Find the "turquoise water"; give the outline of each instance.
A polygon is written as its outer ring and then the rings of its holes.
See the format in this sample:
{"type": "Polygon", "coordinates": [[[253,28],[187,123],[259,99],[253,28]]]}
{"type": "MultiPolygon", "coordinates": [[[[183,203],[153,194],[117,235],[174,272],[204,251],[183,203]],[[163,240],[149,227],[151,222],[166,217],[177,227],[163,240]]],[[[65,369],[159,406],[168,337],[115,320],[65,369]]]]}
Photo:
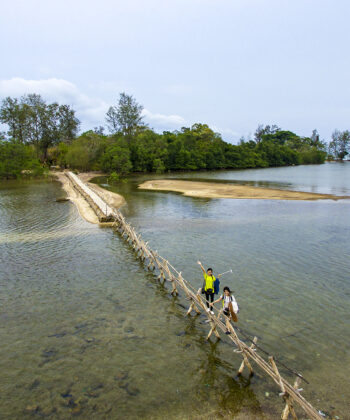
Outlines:
{"type": "MultiPolygon", "coordinates": [[[[208,327],[203,316],[189,318],[184,316],[188,304],[183,296],[175,300],[135,258],[131,248],[109,229],[92,225],[81,219],[75,207],[69,203],[56,203],[55,198],[63,194],[56,182],[5,182],[0,186],[0,337],[1,343],[0,418],[34,418],[44,416],[63,419],[73,416],[84,418],[238,418],[278,418],[283,407],[274,384],[259,369],[251,380],[234,376],[242,360],[225,342],[205,342],[208,327]]],[[[136,190],[138,183],[150,176],[140,176],[111,188],[123,194],[127,201],[122,211],[153,248],[165,257],[195,285],[200,287],[201,277],[196,261],[200,259],[217,273],[233,269],[223,282],[232,288],[240,306],[239,327],[249,336],[257,335],[261,345],[289,366],[303,373],[310,383],[303,393],[313,405],[330,415],[349,418],[349,392],[346,386],[349,374],[350,222],[348,200],[305,202],[300,201],[197,199],[177,194],[136,190]]],[[[347,195],[350,191],[350,163],[240,171],[226,171],[176,174],[176,178],[215,179],[255,183],[282,188],[347,195]]],[[[282,373],[292,382],[294,378],[282,369],[282,373]]]]}

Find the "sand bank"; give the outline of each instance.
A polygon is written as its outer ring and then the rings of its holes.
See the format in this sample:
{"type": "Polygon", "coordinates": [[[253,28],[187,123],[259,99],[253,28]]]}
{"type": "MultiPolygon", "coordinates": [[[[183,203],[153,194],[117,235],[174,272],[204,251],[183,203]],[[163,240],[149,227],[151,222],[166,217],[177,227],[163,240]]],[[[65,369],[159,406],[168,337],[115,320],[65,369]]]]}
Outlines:
{"type": "MultiPolygon", "coordinates": [[[[97,216],[93,210],[84,198],[74,189],[72,184],[69,179],[65,176],[63,172],[55,172],[53,173],[61,183],[63,188],[67,195],[67,198],[71,201],[76,205],[80,215],[86,220],[91,223],[100,224],[97,216]]],[[[82,173],[78,175],[80,179],[88,184],[90,188],[94,190],[108,205],[117,209],[121,207],[125,202],[124,198],[120,195],[104,189],[95,184],[90,183],[87,181],[97,176],[101,176],[104,174],[93,172],[89,172],[87,173],[82,173]]]]}
{"type": "Polygon", "coordinates": [[[179,192],[186,196],[208,198],[222,198],[245,199],[258,199],[291,200],[309,200],[330,199],[335,200],[349,198],[348,196],[336,196],[332,195],[311,193],[295,191],[255,187],[251,186],[226,184],[211,182],[185,181],[181,180],[168,180],[153,180],[147,181],[139,185],[137,188],[149,190],[170,191],[179,192]]]}

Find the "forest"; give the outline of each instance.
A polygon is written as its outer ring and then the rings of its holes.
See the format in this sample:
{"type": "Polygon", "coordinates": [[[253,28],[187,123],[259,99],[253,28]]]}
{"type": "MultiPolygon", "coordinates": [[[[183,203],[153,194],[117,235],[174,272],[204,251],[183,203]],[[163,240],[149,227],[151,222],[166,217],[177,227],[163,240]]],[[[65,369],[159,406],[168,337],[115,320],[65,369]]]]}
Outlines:
{"type": "Polygon", "coordinates": [[[239,144],[232,144],[223,140],[222,136],[214,131],[206,124],[199,123],[173,131],[156,132],[144,122],[143,109],[130,94],[120,93],[117,105],[110,107],[106,114],[106,124],[110,133],[106,134],[103,125],[78,135],[80,123],[71,107],[54,103],[47,104],[40,95],[33,94],[15,98],[8,97],[3,100],[0,109],[0,121],[8,130],[0,134],[0,178],[15,178],[29,176],[39,176],[52,166],[82,171],[98,170],[113,174],[116,178],[136,172],[149,172],[162,173],[170,171],[187,171],[225,169],[258,168],[305,164],[319,164],[330,158],[343,159],[349,153],[350,139],[349,131],[334,131],[330,145],[320,139],[316,129],[309,137],[303,137],[274,125],[259,125],[251,139],[240,138],[239,144]]]}

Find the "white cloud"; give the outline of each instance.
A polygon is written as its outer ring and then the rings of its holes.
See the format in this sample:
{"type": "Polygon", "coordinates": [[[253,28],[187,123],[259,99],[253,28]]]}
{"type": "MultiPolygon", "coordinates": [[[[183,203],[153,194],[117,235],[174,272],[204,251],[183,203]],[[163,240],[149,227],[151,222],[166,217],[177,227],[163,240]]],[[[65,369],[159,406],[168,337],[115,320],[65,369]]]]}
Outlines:
{"type": "Polygon", "coordinates": [[[214,125],[210,125],[210,128],[214,131],[221,134],[222,138],[227,141],[233,141],[237,140],[240,136],[241,135],[237,132],[231,129],[227,128],[221,128],[214,125]]]}
{"type": "Polygon", "coordinates": [[[175,129],[180,128],[186,124],[186,120],[182,117],[178,115],[166,115],[158,113],[153,113],[145,108],[142,113],[145,118],[146,122],[150,123],[151,125],[154,124],[157,128],[165,130],[168,129],[175,129]]]}

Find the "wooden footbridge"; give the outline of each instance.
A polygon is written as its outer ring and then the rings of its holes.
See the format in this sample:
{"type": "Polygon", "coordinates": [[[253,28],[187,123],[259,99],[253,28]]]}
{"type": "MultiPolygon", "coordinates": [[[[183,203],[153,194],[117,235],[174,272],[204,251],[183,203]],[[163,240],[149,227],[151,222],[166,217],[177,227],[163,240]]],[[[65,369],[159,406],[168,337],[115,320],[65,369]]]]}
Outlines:
{"type": "Polygon", "coordinates": [[[206,311],[206,302],[201,295],[201,289],[196,291],[190,283],[183,278],[182,274],[175,269],[167,260],[151,249],[148,245],[129,223],[119,211],[111,207],[95,192],[72,172],[65,172],[66,175],[74,187],[87,201],[93,209],[101,222],[112,222],[112,227],[132,245],[138,258],[145,262],[149,270],[156,270],[159,274],[157,279],[161,282],[169,281],[172,287],[171,295],[179,295],[178,290],[183,290],[190,304],[186,315],[190,315],[193,311],[198,314],[203,313],[207,316],[210,329],[207,339],[213,334],[220,339],[220,332],[225,333],[228,329],[232,334],[224,335],[235,347],[234,351],[242,356],[243,360],[238,370],[238,375],[242,374],[245,367],[249,370],[249,375],[253,374],[252,362],[259,366],[266,374],[270,376],[280,389],[280,393],[285,405],[280,419],[287,420],[291,414],[293,419],[297,419],[294,407],[295,403],[299,405],[310,419],[324,419],[321,415],[301,394],[302,388],[299,388],[302,379],[307,382],[300,374],[294,372],[296,378],[293,386],[281,376],[274,357],[269,355],[266,361],[258,352],[257,337],[252,340],[250,346],[238,337],[238,329],[233,326],[226,317],[222,315],[222,310],[217,310],[214,306],[214,315],[206,311]]]}

